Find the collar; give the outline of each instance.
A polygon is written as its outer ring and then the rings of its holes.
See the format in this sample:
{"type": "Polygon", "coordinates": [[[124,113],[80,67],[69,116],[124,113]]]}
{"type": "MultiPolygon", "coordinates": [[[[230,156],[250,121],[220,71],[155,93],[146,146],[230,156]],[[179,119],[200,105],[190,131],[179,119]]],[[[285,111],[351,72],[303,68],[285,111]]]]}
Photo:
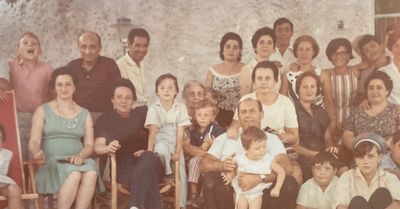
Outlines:
{"type": "Polygon", "coordinates": [[[316,182],[314,178],[311,178],[312,183],[311,186],[316,188],[320,190],[321,192],[325,193],[332,189],[335,189],[331,187],[334,187],[336,185],[339,178],[336,176],[334,176],[331,181],[326,188],[325,191],[322,191],[322,190],[319,184],[316,182]]]}
{"type": "MultiPolygon", "coordinates": [[[[155,103],[156,105],[163,109],[164,109],[164,108],[159,98],[155,103]]],[[[172,108],[176,107],[180,104],[174,99],[174,100],[172,106],[172,108]]]]}
{"type": "Polygon", "coordinates": [[[135,67],[140,68],[140,67],[130,56],[128,51],[123,57],[124,60],[130,65],[135,67]]]}
{"type": "MultiPolygon", "coordinates": [[[[372,178],[371,183],[377,180],[377,179],[385,174],[385,171],[379,168],[378,169],[374,177],[372,178]]],[[[354,177],[360,178],[364,180],[365,182],[365,179],[360,170],[357,166],[354,170],[353,168],[353,173],[354,177]]]]}

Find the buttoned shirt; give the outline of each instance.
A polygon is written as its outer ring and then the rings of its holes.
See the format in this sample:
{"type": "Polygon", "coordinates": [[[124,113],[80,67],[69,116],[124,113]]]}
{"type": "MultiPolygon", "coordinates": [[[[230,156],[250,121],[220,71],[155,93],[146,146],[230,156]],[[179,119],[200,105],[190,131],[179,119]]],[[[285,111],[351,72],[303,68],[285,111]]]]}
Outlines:
{"type": "Polygon", "coordinates": [[[13,59],[8,60],[9,74],[10,83],[11,87],[15,91],[17,110],[20,112],[29,112],[33,113],[37,107],[49,100],[48,96],[49,94],[49,83],[53,71],[53,67],[48,64],[44,62],[40,61],[36,64],[34,68],[28,69],[22,64],[18,63],[14,57],[13,59]]]}
{"type": "Polygon", "coordinates": [[[281,70],[281,74],[284,74],[289,68],[291,63],[297,62],[296,61],[296,59],[294,55],[293,50],[291,47],[288,47],[285,51],[283,55],[280,53],[279,48],[276,47],[275,50],[271,56],[271,60],[275,61],[280,61],[282,65],[281,70]]]}
{"type": "Polygon", "coordinates": [[[324,191],[322,190],[320,185],[312,178],[308,180],[301,186],[297,199],[297,205],[300,205],[307,208],[324,209],[330,209],[333,203],[334,197],[336,190],[336,186],[338,181],[338,177],[334,176],[329,184],[325,189],[324,191]]]}
{"type": "Polygon", "coordinates": [[[134,105],[135,106],[141,106],[148,105],[149,98],[146,91],[146,82],[144,68],[142,63],[140,66],[135,62],[132,59],[127,52],[125,55],[118,60],[117,59],[117,64],[121,74],[121,77],[125,78],[130,80],[135,87],[137,99],[134,105]]]}
{"type": "Polygon", "coordinates": [[[99,56],[97,60],[92,69],[88,71],[82,66],[83,62],[82,58],[71,61],[67,66],[78,78],[78,82],[76,87],[75,98],[76,103],[86,108],[91,112],[106,112],[112,110],[111,97],[112,94],[111,89],[113,82],[117,79],[121,77],[120,72],[117,65],[113,59],[103,56],[99,56]]]}

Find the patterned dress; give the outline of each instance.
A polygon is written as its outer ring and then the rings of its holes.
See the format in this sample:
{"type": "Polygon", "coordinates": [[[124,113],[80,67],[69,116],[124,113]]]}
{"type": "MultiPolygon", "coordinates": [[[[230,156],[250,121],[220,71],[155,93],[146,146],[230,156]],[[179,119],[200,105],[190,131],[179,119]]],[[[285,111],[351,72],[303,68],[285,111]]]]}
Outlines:
{"type": "Polygon", "coordinates": [[[331,76],[332,90],[332,94],[334,102],[334,105],[336,109],[337,119],[337,125],[339,128],[343,128],[346,118],[349,117],[351,111],[351,107],[353,103],[353,99],[356,93],[357,89],[357,79],[349,68],[347,74],[337,75],[334,69],[330,69],[331,76]]]}

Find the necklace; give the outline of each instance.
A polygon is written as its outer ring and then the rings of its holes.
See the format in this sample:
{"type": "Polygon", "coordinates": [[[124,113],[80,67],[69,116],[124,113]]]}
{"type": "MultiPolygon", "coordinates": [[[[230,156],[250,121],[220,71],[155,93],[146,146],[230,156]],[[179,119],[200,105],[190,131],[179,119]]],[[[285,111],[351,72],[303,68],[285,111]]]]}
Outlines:
{"type": "Polygon", "coordinates": [[[67,118],[65,113],[60,107],[59,103],[56,100],[56,110],[58,113],[63,124],[66,129],[71,130],[76,128],[79,121],[77,115],[78,117],[77,110],[77,106],[75,102],[71,102],[73,103],[66,108],[72,110],[73,110],[74,116],[72,119],[73,120],[66,120],[69,118],[67,118]]]}

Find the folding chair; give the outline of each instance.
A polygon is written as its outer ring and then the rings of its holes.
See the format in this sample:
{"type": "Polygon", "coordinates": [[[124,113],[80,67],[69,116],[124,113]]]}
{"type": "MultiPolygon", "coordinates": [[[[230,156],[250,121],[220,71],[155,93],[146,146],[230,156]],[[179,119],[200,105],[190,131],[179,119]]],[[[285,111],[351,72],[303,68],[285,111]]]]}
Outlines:
{"type": "MultiPolygon", "coordinates": [[[[105,207],[113,209],[117,209],[118,207],[118,184],[116,180],[117,174],[117,170],[116,159],[115,154],[109,154],[109,158],[111,163],[111,170],[110,175],[111,185],[110,192],[106,193],[107,194],[96,193],[94,199],[94,208],[96,209],[100,209],[103,207],[105,207]]],[[[178,161],[174,163],[175,169],[175,186],[174,197],[173,198],[165,196],[161,196],[163,201],[171,203],[175,205],[175,209],[180,209],[180,193],[179,189],[180,185],[179,174],[179,163],[178,161]]]]}
{"type": "MultiPolygon", "coordinates": [[[[42,163],[41,161],[28,161],[24,162],[22,158],[21,147],[19,136],[18,124],[17,117],[15,100],[15,96],[13,91],[6,92],[9,100],[6,104],[0,103],[0,122],[4,127],[7,134],[7,140],[3,143],[4,147],[12,151],[13,153],[13,157],[11,161],[8,175],[18,184],[22,191],[22,200],[33,200],[35,209],[40,209],[39,198],[39,194],[37,193],[35,180],[34,167],[42,163]],[[29,176],[28,187],[26,184],[25,178],[24,165],[28,168],[29,176]]],[[[8,197],[0,196],[0,201],[6,201],[8,197]]]]}

